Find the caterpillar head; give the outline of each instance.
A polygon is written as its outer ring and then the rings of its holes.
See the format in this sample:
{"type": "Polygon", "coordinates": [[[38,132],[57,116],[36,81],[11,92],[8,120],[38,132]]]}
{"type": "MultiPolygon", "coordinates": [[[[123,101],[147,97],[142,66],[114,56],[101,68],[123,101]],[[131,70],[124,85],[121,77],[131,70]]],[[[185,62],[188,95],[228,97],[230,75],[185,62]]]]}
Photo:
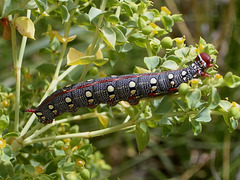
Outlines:
{"type": "MultiPolygon", "coordinates": [[[[211,58],[208,54],[204,53],[202,53],[198,55],[195,60],[195,63],[198,68],[197,72],[196,73],[193,77],[198,77],[202,76],[206,77],[210,77],[210,74],[209,74],[205,72],[204,71],[210,67],[214,66],[213,61],[215,60],[211,59],[211,58]]],[[[194,64],[193,66],[195,66],[194,64]]]]}
{"type": "Polygon", "coordinates": [[[212,58],[207,54],[205,53],[201,53],[196,57],[195,61],[199,62],[199,64],[203,71],[204,70],[208,68],[213,66],[214,65],[213,63],[214,59],[210,59],[212,58]]]}

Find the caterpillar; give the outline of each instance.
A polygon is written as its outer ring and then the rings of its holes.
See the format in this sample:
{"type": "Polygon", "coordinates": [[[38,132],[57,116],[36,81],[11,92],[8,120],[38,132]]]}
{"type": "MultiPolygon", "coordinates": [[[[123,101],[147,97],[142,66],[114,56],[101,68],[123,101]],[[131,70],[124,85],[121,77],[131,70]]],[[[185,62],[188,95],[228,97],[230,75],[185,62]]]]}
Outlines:
{"type": "Polygon", "coordinates": [[[52,123],[53,119],[65,112],[75,112],[78,108],[83,107],[94,108],[101,103],[105,103],[110,106],[114,106],[120,101],[126,101],[135,106],[141,98],[154,97],[161,95],[164,95],[177,92],[177,89],[180,84],[201,76],[209,77],[210,75],[204,71],[213,65],[213,60],[207,53],[200,53],[188,67],[182,69],[157,73],[132,74],[128,75],[106,77],[70,85],[67,86],[54,92],[49,96],[35,109],[28,109],[25,111],[35,113],[40,123],[47,124],[52,123]]]}

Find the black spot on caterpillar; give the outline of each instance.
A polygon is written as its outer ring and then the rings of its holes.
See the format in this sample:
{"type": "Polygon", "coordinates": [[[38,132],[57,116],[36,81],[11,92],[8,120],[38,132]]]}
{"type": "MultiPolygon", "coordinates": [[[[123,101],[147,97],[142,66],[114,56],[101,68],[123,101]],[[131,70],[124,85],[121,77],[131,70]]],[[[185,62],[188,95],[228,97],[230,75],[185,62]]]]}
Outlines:
{"type": "Polygon", "coordinates": [[[46,124],[51,123],[55,117],[56,117],[67,111],[71,112],[75,112],[78,108],[83,107],[95,108],[99,103],[106,103],[110,106],[114,106],[120,101],[126,101],[135,106],[141,98],[154,97],[176,92],[179,85],[194,78],[202,76],[208,77],[211,76],[204,71],[213,65],[213,60],[207,53],[202,53],[196,57],[195,61],[186,68],[172,71],[168,71],[160,73],[131,74],[130,75],[114,76],[106,77],[70,85],[56,91],[49,96],[35,109],[29,109],[25,111],[35,113],[38,118],[39,122],[46,124]]]}

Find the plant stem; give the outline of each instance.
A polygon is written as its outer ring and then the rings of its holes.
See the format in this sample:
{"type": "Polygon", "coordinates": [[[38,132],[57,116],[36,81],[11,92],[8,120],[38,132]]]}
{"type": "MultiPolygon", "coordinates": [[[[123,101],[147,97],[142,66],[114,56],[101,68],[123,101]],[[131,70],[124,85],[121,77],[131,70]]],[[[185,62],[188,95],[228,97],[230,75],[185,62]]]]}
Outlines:
{"type": "Polygon", "coordinates": [[[138,119],[143,111],[144,111],[149,102],[149,99],[145,100],[145,101],[140,110],[136,115],[133,120],[134,121],[138,120],[138,119]]]}
{"type": "Polygon", "coordinates": [[[116,126],[104,129],[88,132],[77,133],[64,135],[54,136],[41,138],[35,139],[25,139],[23,143],[25,145],[26,145],[39,142],[54,140],[58,139],[75,138],[91,138],[101,136],[112,133],[119,131],[125,130],[134,127],[131,125],[134,125],[138,123],[145,122],[152,119],[151,118],[151,117],[147,118],[140,119],[134,122],[135,121],[130,121],[116,126]]]}
{"type": "Polygon", "coordinates": [[[223,148],[223,180],[229,180],[230,168],[230,155],[231,139],[231,134],[228,132],[225,133],[223,148]]]}
{"type": "MultiPolygon", "coordinates": [[[[15,112],[14,129],[16,131],[18,131],[19,127],[19,118],[20,100],[21,80],[21,69],[22,65],[23,57],[25,50],[27,39],[26,35],[22,37],[22,40],[19,55],[18,60],[17,57],[17,53],[16,36],[16,32],[15,28],[11,22],[10,24],[11,31],[12,37],[12,45],[13,57],[14,65],[16,80],[16,84],[15,101],[15,112]]],[[[27,10],[27,17],[30,18],[31,14],[31,10],[27,10]]]]}
{"type": "Polygon", "coordinates": [[[10,23],[11,35],[12,53],[14,65],[15,74],[16,78],[16,83],[15,102],[15,112],[14,129],[16,131],[18,131],[19,119],[19,114],[20,94],[20,80],[19,75],[21,75],[20,71],[17,70],[17,51],[16,34],[16,30],[13,24],[12,17],[13,16],[9,16],[10,23]]]}
{"type": "Polygon", "coordinates": [[[45,132],[50,128],[53,126],[54,126],[58,124],[65,123],[70,121],[79,120],[77,121],[81,120],[88,119],[96,117],[96,113],[86,113],[88,114],[78,115],[71,117],[59,120],[47,125],[46,125],[41,129],[36,132],[30,136],[28,137],[26,134],[25,139],[26,137],[25,141],[28,141],[29,139],[33,139],[38,136],[45,132]],[[26,138],[27,137],[29,138],[26,138]]]}
{"type": "MultiPolygon", "coordinates": [[[[99,18],[96,28],[96,31],[95,31],[93,40],[91,44],[91,47],[90,47],[88,55],[92,55],[96,53],[99,46],[97,46],[97,42],[99,37],[99,29],[102,23],[104,16],[105,15],[101,15],[99,18]]],[[[79,81],[83,81],[90,67],[90,64],[86,64],[88,65],[85,65],[84,69],[79,80],[79,81]]],[[[107,1],[108,0],[103,0],[100,8],[103,12],[104,11],[106,7],[107,1]]]]}
{"type": "Polygon", "coordinates": [[[146,47],[149,58],[150,57],[153,55],[151,49],[149,37],[147,35],[146,47]]]}

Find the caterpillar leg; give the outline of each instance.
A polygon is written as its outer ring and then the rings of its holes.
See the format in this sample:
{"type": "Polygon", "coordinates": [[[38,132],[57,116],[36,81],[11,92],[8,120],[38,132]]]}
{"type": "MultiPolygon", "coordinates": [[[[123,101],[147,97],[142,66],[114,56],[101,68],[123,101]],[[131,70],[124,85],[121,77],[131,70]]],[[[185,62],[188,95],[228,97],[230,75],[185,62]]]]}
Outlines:
{"type": "Polygon", "coordinates": [[[117,100],[113,101],[115,100],[109,100],[107,103],[107,105],[111,106],[111,107],[116,105],[119,101],[115,101],[117,100]]]}
{"type": "Polygon", "coordinates": [[[137,105],[139,103],[139,99],[133,98],[129,98],[128,101],[129,104],[132,105],[137,105]]]}

